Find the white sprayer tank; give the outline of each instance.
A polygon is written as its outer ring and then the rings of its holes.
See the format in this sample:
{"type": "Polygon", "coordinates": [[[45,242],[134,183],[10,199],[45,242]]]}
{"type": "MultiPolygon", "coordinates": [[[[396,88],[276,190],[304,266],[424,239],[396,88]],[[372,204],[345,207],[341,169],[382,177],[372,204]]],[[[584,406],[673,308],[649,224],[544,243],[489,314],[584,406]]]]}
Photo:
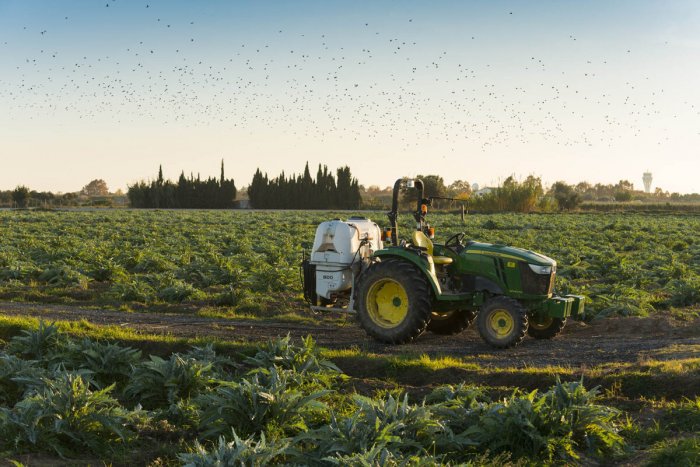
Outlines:
{"type": "Polygon", "coordinates": [[[318,296],[330,299],[334,293],[349,290],[352,286],[352,265],[357,265],[355,273],[359,272],[359,265],[364,258],[368,258],[375,251],[382,248],[381,231],[377,224],[364,217],[352,217],[346,221],[336,220],[326,221],[320,224],[317,229],[310,258],[310,263],[316,266],[316,292],[318,296]]]}

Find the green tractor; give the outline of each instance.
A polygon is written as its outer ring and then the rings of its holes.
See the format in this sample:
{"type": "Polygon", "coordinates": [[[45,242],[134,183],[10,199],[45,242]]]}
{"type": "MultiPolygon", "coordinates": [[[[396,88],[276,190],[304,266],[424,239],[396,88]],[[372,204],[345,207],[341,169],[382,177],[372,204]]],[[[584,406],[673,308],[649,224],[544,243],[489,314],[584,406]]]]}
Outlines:
{"type": "Polygon", "coordinates": [[[304,295],[316,310],[332,308],[356,312],[361,325],[370,336],[384,343],[399,344],[411,342],[427,330],[439,334],[455,334],[465,330],[475,319],[480,336],[493,347],[506,348],[519,344],[527,334],[538,339],[550,339],[561,332],[568,317],[583,318],[584,297],[575,295],[553,296],[556,271],[556,261],[538,253],[514,247],[466,240],[464,233],[454,234],[442,244],[432,243],[433,230],[425,220],[427,209],[435,198],[425,198],[423,181],[399,179],[394,186],[391,210],[388,214],[391,227],[383,231],[369,219],[353,217],[344,222],[339,220],[324,222],[318,227],[312,252],[303,262],[304,295]],[[415,213],[416,227],[409,239],[400,240],[398,229],[398,197],[402,186],[409,190],[416,189],[417,204],[415,213]]]}

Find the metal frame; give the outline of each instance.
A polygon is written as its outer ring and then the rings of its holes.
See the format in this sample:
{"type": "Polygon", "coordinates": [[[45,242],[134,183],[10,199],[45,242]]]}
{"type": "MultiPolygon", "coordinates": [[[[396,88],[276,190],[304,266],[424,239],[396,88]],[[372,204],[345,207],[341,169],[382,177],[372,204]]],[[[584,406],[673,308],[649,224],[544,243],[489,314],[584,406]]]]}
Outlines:
{"type": "Polygon", "coordinates": [[[343,308],[339,307],[328,307],[313,305],[310,307],[312,311],[334,311],[348,313],[353,314],[357,312],[354,308],[355,294],[355,274],[353,270],[352,275],[352,283],[350,291],[350,299],[347,307],[343,308]]]}

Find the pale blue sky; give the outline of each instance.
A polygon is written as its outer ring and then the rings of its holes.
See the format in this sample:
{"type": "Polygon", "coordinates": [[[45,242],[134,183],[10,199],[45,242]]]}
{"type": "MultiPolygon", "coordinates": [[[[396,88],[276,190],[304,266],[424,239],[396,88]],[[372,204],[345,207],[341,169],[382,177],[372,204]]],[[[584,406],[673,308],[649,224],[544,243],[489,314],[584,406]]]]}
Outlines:
{"type": "Polygon", "coordinates": [[[0,190],[24,184],[40,190],[75,191],[93,178],[104,178],[112,190],[154,175],[162,162],[165,175],[174,179],[181,170],[215,176],[221,158],[239,187],[248,183],[257,166],[273,175],[301,171],[305,162],[336,167],[347,163],[363,185],[388,185],[398,176],[437,172],[449,182],[460,178],[488,186],[511,174],[541,176],[547,184],[558,180],[612,183],[627,178],[641,188],[641,173],[651,169],[655,186],[678,192],[700,192],[695,174],[700,168],[700,4],[692,1],[559,2],[318,2],[29,1],[0,1],[0,190]]]}

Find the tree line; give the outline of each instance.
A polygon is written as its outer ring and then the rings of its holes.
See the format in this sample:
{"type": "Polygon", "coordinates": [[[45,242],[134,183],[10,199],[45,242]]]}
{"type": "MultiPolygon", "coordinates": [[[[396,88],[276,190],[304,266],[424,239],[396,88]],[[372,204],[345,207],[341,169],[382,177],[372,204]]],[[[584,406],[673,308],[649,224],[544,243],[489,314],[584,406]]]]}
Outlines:
{"type": "Polygon", "coordinates": [[[13,190],[0,190],[0,206],[4,207],[23,208],[31,207],[38,208],[72,207],[83,206],[93,206],[111,207],[125,204],[125,198],[120,189],[114,194],[109,193],[106,183],[100,179],[92,181],[81,190],[77,192],[61,193],[55,193],[48,191],[39,192],[24,185],[19,185],[13,190]]]}
{"type": "MultiPolygon", "coordinates": [[[[452,209],[461,204],[471,211],[492,212],[512,211],[517,212],[572,210],[581,207],[588,209],[615,202],[624,204],[633,201],[644,203],[700,203],[700,193],[687,194],[671,193],[658,188],[651,193],[635,190],[633,183],[622,179],[616,184],[592,184],[585,182],[570,185],[560,180],[547,189],[538,177],[530,176],[521,181],[511,176],[497,186],[480,189],[465,180],[457,180],[447,186],[440,175],[418,175],[424,182],[426,196],[455,197],[456,201],[436,200],[434,208],[452,209]]],[[[185,177],[184,171],[176,182],[163,179],[162,165],[155,180],[138,182],[130,187],[126,196],[119,190],[111,194],[105,181],[100,179],[92,180],[79,191],[65,194],[35,191],[21,184],[13,190],[0,191],[0,206],[21,208],[28,207],[50,208],[76,206],[125,206],[128,201],[133,208],[236,208],[237,189],[233,179],[226,179],[222,160],[220,178],[185,177]]],[[[310,173],[308,161],[302,174],[287,176],[283,171],[278,177],[270,178],[258,168],[245,194],[249,195],[250,207],[261,209],[390,209],[392,188],[375,186],[363,187],[352,175],[349,167],[340,167],[334,175],[326,166],[319,165],[315,178],[310,173]]],[[[404,190],[401,197],[402,207],[406,208],[415,202],[413,191],[404,190]]]]}
{"type": "Polygon", "coordinates": [[[358,182],[352,175],[348,166],[337,169],[335,178],[329,171],[327,167],[319,165],[316,177],[312,178],[307,161],[303,174],[287,176],[283,172],[277,177],[270,179],[267,174],[257,170],[247,191],[252,207],[262,209],[274,208],[279,209],[359,209],[362,200],[358,182]]]}
{"type": "Polygon", "coordinates": [[[161,208],[166,209],[189,208],[203,208],[222,209],[233,208],[237,193],[234,179],[225,179],[224,164],[222,160],[220,178],[218,179],[212,177],[202,180],[199,175],[195,178],[192,174],[187,179],[183,171],[176,183],[169,180],[164,180],[161,165],[159,169],[158,177],[150,182],[140,181],[133,185],[129,186],[127,194],[131,207],[136,208],[161,208]]]}
{"type": "MultiPolygon", "coordinates": [[[[522,181],[510,176],[497,186],[484,188],[474,192],[468,181],[458,180],[449,185],[445,185],[443,178],[437,175],[417,175],[424,183],[426,196],[433,196],[454,198],[454,201],[435,200],[433,208],[451,209],[461,204],[471,211],[488,212],[536,212],[567,211],[577,209],[584,203],[586,208],[597,207],[599,203],[607,204],[611,202],[624,203],[635,201],[646,203],[670,202],[679,203],[696,203],[700,201],[700,194],[670,194],[658,188],[652,193],[635,190],[633,184],[626,180],[621,180],[616,184],[591,184],[586,182],[570,185],[562,181],[555,182],[548,190],[543,186],[541,178],[530,175],[522,181]]],[[[362,187],[363,206],[373,209],[387,209],[391,201],[391,187],[381,188],[371,185],[367,190],[362,187]]],[[[404,208],[411,206],[415,201],[415,191],[403,188],[401,201],[404,208]]]]}
{"type": "MultiPolygon", "coordinates": [[[[352,175],[349,167],[340,167],[334,175],[327,167],[319,165],[316,177],[312,178],[307,161],[303,174],[287,176],[283,173],[271,179],[258,168],[247,191],[251,207],[261,209],[359,209],[362,202],[358,181],[352,175]]],[[[199,175],[186,177],[183,171],[177,181],[165,180],[161,165],[155,179],[148,181],[143,180],[129,186],[126,194],[130,207],[172,209],[182,208],[225,209],[236,207],[237,188],[233,179],[226,179],[223,160],[220,177],[203,179],[199,175]]],[[[50,192],[36,192],[22,185],[7,191],[0,191],[0,206],[23,208],[29,207],[94,206],[112,206],[112,198],[119,195],[111,195],[104,180],[92,180],[80,192],[55,195],[50,192]]]]}

